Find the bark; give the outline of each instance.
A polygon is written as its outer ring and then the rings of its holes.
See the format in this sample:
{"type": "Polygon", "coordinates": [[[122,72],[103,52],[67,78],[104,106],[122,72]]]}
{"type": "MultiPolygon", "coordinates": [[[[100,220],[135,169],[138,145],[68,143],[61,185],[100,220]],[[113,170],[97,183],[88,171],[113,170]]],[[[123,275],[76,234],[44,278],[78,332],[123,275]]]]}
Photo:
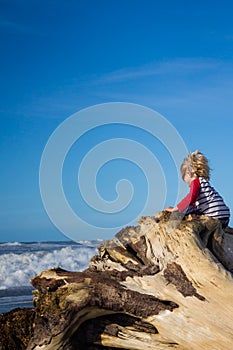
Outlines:
{"type": "Polygon", "coordinates": [[[35,313],[34,310],[25,308],[23,309],[18,308],[8,312],[0,315],[0,350],[25,350],[29,342],[29,341],[33,334],[33,325],[35,313]]]}

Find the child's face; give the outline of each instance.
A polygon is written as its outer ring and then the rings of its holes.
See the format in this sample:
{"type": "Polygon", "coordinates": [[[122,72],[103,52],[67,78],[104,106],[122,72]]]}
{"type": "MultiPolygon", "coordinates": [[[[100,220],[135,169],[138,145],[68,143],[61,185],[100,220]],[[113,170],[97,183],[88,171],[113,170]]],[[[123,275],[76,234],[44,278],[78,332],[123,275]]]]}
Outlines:
{"type": "Polygon", "coordinates": [[[186,172],[183,179],[187,184],[189,187],[194,177],[193,176],[189,171],[186,171],[186,172]]]}

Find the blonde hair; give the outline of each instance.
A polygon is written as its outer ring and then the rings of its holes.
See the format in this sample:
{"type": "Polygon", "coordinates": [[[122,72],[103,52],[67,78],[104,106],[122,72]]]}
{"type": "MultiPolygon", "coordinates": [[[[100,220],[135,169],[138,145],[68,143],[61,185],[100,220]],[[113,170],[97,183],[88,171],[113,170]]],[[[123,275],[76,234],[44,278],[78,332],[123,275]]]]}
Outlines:
{"type": "Polygon", "coordinates": [[[180,168],[182,177],[184,180],[184,177],[187,171],[188,171],[193,175],[197,177],[202,177],[209,181],[210,177],[210,167],[209,167],[207,158],[199,151],[197,149],[197,151],[190,153],[189,154],[183,161],[180,168]]]}

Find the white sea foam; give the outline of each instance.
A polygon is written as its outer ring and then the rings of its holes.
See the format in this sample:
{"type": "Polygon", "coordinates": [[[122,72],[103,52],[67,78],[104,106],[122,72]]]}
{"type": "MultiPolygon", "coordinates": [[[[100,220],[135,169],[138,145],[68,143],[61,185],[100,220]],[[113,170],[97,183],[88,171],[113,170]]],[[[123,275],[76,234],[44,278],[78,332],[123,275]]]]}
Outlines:
{"type": "Polygon", "coordinates": [[[30,279],[42,271],[51,268],[59,266],[64,269],[72,271],[80,271],[88,267],[88,263],[92,256],[96,254],[96,249],[95,245],[75,245],[61,246],[60,249],[54,244],[53,248],[49,250],[39,250],[42,246],[38,244],[38,250],[36,251],[30,251],[30,250],[18,253],[16,247],[16,252],[8,252],[10,253],[0,255],[0,290],[21,286],[30,286],[30,279]]]}
{"type": "Polygon", "coordinates": [[[9,246],[19,246],[23,243],[17,242],[8,242],[6,243],[1,243],[1,246],[5,247],[4,246],[6,247],[9,246]]]}

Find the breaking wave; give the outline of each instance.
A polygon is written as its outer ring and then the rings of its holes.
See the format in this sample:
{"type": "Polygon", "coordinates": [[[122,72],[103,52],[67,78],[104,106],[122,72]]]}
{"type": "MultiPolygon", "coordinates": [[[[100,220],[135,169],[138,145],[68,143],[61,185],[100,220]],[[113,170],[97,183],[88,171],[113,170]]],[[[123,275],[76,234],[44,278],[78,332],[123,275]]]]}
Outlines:
{"type": "Polygon", "coordinates": [[[42,271],[51,268],[58,267],[58,266],[64,269],[72,271],[80,271],[88,267],[88,264],[92,256],[96,254],[96,248],[99,243],[98,241],[93,242],[88,241],[75,244],[67,242],[21,243],[14,243],[0,244],[0,290],[18,287],[30,286],[30,280],[42,271]]]}

